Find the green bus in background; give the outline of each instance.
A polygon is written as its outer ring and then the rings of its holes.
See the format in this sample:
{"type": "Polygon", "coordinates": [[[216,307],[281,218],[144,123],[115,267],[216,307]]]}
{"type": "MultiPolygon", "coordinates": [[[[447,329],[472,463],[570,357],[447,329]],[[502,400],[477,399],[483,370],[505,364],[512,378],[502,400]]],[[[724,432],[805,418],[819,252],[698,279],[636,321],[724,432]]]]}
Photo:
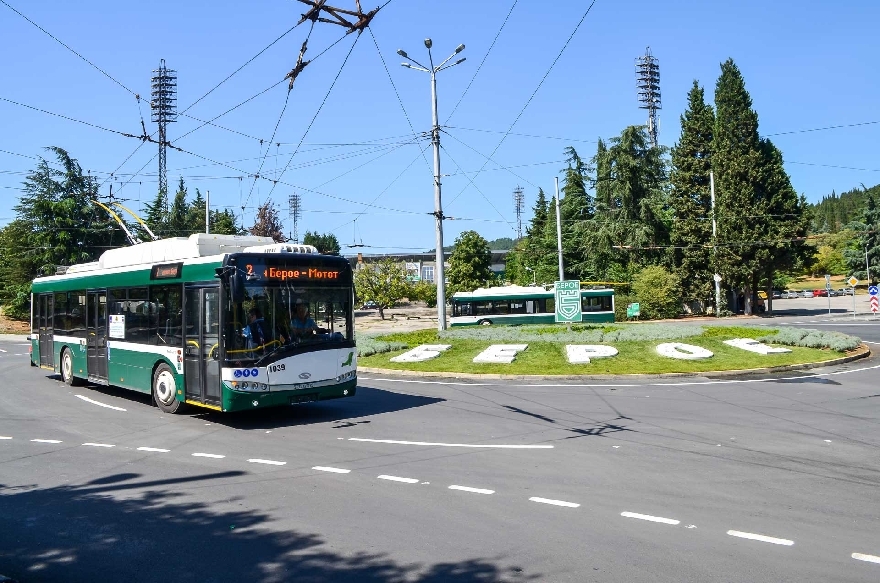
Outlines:
{"type": "MultiPolygon", "coordinates": [[[[519,324],[555,324],[555,293],[553,289],[547,290],[541,287],[505,286],[501,287],[480,288],[472,292],[457,292],[451,297],[452,309],[451,326],[519,324]]],[[[581,300],[582,322],[597,323],[614,322],[614,289],[585,290],[581,289],[581,300]]]]}
{"type": "Polygon", "coordinates": [[[321,255],[311,246],[276,243],[264,237],[197,234],[187,237],[164,239],[106,251],[97,262],[72,266],[54,276],[34,279],[32,289],[31,364],[59,373],[69,386],[85,381],[150,393],[162,412],[175,413],[186,403],[223,412],[293,404],[355,395],[356,387],[356,353],[353,329],[353,277],[349,262],[341,257],[321,255]],[[309,326],[294,324],[295,317],[309,326]]]}

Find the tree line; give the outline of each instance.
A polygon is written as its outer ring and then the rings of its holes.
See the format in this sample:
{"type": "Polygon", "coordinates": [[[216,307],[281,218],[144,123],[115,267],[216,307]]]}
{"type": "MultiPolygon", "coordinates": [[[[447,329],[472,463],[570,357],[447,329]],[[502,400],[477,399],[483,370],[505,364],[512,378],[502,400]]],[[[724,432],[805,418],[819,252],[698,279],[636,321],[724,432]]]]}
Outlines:
{"type": "MultiPolygon", "coordinates": [[[[130,244],[122,227],[97,201],[107,206],[117,214],[127,230],[144,242],[151,239],[139,222],[125,215],[123,210],[99,194],[100,184],[96,178],[83,171],[78,161],[62,148],[49,147],[50,159],[43,158],[24,178],[18,203],[12,207],[14,219],[0,230],[0,261],[5,267],[5,276],[0,281],[0,302],[6,315],[15,318],[26,318],[29,314],[31,281],[37,276],[54,274],[58,267],[96,261],[105,250],[130,244]]],[[[194,233],[205,232],[206,200],[198,188],[191,197],[182,176],[173,195],[160,190],[151,202],[145,204],[143,220],[151,232],[160,238],[189,236],[194,233]]],[[[228,209],[210,209],[209,218],[210,233],[233,235],[249,234],[270,237],[277,242],[286,241],[277,207],[268,199],[257,210],[254,224],[249,229],[243,226],[240,217],[228,209]]],[[[322,253],[339,255],[340,247],[335,235],[308,231],[302,243],[313,245],[322,253]]]]}

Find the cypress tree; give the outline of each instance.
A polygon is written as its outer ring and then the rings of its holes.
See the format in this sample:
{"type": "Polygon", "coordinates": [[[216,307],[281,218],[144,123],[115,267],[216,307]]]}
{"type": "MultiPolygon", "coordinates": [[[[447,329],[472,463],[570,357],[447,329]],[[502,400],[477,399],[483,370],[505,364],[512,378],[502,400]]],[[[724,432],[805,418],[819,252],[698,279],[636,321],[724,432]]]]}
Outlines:
{"type": "Polygon", "coordinates": [[[704,91],[695,80],[688,96],[688,107],[681,117],[681,138],[671,151],[672,168],[670,173],[671,193],[670,204],[674,217],[670,237],[672,247],[671,258],[674,270],[682,283],[683,299],[687,301],[705,300],[713,297],[713,278],[712,249],[708,246],[712,240],[710,173],[712,169],[712,148],[715,118],[713,108],[705,102],[704,91]]]}
{"type": "Polygon", "coordinates": [[[742,288],[745,299],[745,312],[751,315],[751,297],[761,266],[757,251],[767,232],[765,217],[766,202],[762,185],[762,168],[765,160],[758,132],[758,115],[752,108],[752,101],[746,89],[742,74],[731,58],[721,65],[721,74],[717,82],[715,96],[716,114],[712,156],[716,179],[716,212],[718,227],[718,265],[728,287],[742,288]]]}

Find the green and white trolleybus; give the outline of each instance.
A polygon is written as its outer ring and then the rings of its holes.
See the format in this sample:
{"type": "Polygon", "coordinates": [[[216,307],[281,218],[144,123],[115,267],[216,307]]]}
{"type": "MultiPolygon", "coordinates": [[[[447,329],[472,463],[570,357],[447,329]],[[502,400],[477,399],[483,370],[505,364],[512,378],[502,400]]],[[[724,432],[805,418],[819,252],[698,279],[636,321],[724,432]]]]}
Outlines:
{"type": "Polygon", "coordinates": [[[234,411],[352,396],[356,390],[356,353],[353,330],[353,283],[351,266],[344,258],[317,254],[315,247],[273,243],[270,238],[196,234],[186,238],[169,238],[106,251],[97,262],[71,266],[58,275],[34,279],[32,290],[31,364],[56,371],[67,385],[87,381],[150,393],[162,411],[174,413],[185,403],[221,411],[234,411]]]}
{"type": "MultiPolygon", "coordinates": [[[[501,287],[480,288],[472,292],[456,292],[452,298],[452,317],[450,321],[451,326],[506,324],[542,324],[555,322],[555,293],[553,289],[547,290],[541,287],[505,286],[501,287]]],[[[581,295],[582,322],[614,322],[614,289],[587,290],[582,288],[581,295]]]]}

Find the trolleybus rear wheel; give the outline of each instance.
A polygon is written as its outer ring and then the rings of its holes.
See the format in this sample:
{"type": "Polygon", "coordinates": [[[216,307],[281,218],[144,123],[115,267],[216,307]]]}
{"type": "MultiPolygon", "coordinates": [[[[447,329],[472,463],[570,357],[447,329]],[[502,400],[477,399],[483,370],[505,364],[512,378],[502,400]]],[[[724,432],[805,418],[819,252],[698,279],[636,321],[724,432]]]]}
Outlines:
{"type": "Polygon", "coordinates": [[[62,349],[61,362],[61,375],[63,382],[69,386],[75,386],[80,384],[79,379],[75,378],[73,374],[73,364],[71,351],[67,348],[62,349]]]}
{"type": "Polygon", "coordinates": [[[175,375],[172,370],[168,365],[163,363],[156,368],[153,378],[152,389],[154,399],[158,407],[165,413],[176,413],[181,407],[181,402],[176,399],[176,392],[177,392],[175,375]]]}

